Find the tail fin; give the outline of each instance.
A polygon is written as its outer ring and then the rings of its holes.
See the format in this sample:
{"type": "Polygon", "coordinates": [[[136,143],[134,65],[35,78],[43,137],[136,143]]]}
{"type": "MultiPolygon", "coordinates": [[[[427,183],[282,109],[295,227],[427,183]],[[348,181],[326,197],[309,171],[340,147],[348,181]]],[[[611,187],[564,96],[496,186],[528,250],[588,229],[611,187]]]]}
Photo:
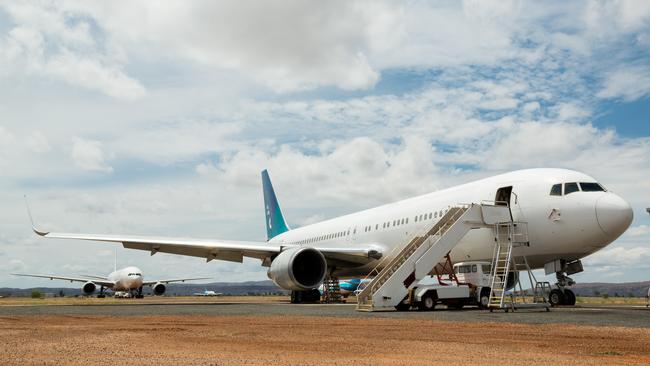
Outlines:
{"type": "Polygon", "coordinates": [[[290,229],[286,223],[279,205],[273,188],[267,170],[263,170],[261,174],[262,176],[263,189],[265,208],[266,222],[267,238],[269,240],[278,235],[290,230],[290,229]]]}

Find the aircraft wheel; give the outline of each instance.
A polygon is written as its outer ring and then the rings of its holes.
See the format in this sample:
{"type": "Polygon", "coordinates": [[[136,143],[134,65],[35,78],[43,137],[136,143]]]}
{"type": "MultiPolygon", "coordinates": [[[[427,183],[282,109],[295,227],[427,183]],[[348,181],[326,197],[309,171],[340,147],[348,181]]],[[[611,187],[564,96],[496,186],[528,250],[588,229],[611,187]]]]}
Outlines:
{"type": "Polygon", "coordinates": [[[105,295],[97,295],[97,298],[105,298],[105,295]]]}
{"type": "Polygon", "coordinates": [[[421,300],[418,304],[418,310],[423,311],[429,311],[434,310],[434,309],[436,305],[436,300],[435,296],[431,293],[429,292],[424,295],[421,300]]]}
{"type": "Polygon", "coordinates": [[[564,305],[574,306],[576,303],[576,298],[575,294],[572,290],[566,289],[565,288],[564,293],[565,298],[564,305]]]}
{"type": "Polygon", "coordinates": [[[564,305],[565,301],[565,297],[562,291],[558,289],[555,289],[550,292],[549,297],[549,302],[553,307],[561,305],[564,305]]]}

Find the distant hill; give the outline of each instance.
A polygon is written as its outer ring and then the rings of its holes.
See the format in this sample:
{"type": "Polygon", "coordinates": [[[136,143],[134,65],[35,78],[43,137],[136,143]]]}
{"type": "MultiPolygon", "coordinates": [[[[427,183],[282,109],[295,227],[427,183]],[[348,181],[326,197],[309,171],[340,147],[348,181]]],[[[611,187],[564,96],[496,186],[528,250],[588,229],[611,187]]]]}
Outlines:
{"type": "Polygon", "coordinates": [[[643,297],[647,295],[648,287],[650,287],[650,281],[646,281],[642,282],[614,283],[579,283],[573,286],[572,289],[578,296],[600,296],[607,294],[610,296],[643,296],[643,297]]]}
{"type": "MultiPolygon", "coordinates": [[[[197,292],[202,292],[207,289],[222,293],[226,295],[254,295],[277,294],[288,294],[289,292],[278,287],[270,280],[264,281],[232,282],[219,282],[203,284],[185,283],[171,284],[167,285],[166,295],[173,295],[178,296],[191,295],[197,292]]],[[[78,287],[42,287],[19,289],[21,288],[0,288],[0,296],[30,296],[33,290],[38,291],[42,293],[55,295],[74,296],[80,294],[81,282],[78,287]]],[[[143,291],[146,295],[150,292],[149,288],[145,287],[143,291]]]]}

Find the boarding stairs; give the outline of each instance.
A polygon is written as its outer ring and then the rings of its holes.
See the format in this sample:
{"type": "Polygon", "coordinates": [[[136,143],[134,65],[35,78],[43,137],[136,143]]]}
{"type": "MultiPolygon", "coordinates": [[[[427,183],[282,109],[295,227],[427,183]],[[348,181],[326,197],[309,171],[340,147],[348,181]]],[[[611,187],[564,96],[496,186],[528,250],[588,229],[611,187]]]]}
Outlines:
{"type": "Polygon", "coordinates": [[[510,222],[494,224],[495,240],[491,274],[491,292],[488,307],[490,311],[501,309],[506,311],[527,308],[548,308],[548,295],[550,291],[550,284],[546,282],[537,282],[525,256],[515,256],[512,249],[529,246],[527,224],[522,222],[510,222]],[[532,290],[532,299],[527,290],[523,289],[520,273],[526,273],[532,290]],[[508,281],[510,273],[513,273],[511,288],[508,295],[508,281]]]}
{"type": "Polygon", "coordinates": [[[369,282],[357,295],[358,304],[357,311],[373,311],[394,310],[406,297],[410,289],[431,272],[434,267],[446,256],[471,229],[489,226],[506,221],[511,221],[511,216],[508,206],[481,204],[469,204],[449,208],[439,221],[415,235],[405,246],[396,248],[387,256],[370,272],[366,278],[369,282]]]}
{"type": "Polygon", "coordinates": [[[343,295],[341,294],[340,287],[339,279],[336,277],[330,277],[328,276],[323,283],[323,290],[321,302],[324,303],[337,303],[344,302],[343,295]]]}

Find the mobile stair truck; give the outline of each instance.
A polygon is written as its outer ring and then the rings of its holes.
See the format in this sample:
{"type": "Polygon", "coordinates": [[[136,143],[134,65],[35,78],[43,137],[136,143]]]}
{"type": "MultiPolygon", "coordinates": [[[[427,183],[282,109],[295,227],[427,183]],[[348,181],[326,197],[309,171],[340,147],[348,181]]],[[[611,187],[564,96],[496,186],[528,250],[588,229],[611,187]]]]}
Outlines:
{"type": "Polygon", "coordinates": [[[357,310],[364,311],[407,310],[415,307],[424,310],[431,310],[440,302],[451,308],[460,308],[471,303],[487,309],[515,310],[519,308],[536,307],[548,308],[547,298],[550,286],[547,282],[537,282],[524,256],[518,259],[513,254],[512,247],[527,246],[527,224],[514,222],[507,205],[481,203],[450,207],[442,218],[430,228],[416,235],[404,246],[396,249],[373,269],[363,281],[367,283],[358,294],[357,310]],[[481,227],[491,227],[494,231],[494,250],[492,262],[459,262],[454,268],[448,255],[460,239],[472,229],[481,227]],[[533,294],[531,302],[523,289],[518,273],[525,269],[528,273],[533,294]],[[437,284],[420,283],[432,272],[439,279],[437,284]],[[460,280],[455,272],[467,271],[468,265],[471,272],[462,274],[460,280]],[[442,280],[443,274],[448,274],[450,283],[442,280]]]}

